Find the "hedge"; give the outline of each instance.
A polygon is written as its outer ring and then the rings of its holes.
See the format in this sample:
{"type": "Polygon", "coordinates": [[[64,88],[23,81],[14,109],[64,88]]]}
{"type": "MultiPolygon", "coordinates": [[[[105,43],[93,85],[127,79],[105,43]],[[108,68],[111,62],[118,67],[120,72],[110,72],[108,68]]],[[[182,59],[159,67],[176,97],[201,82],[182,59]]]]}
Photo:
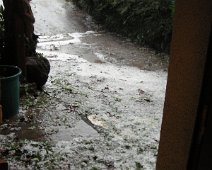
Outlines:
{"type": "Polygon", "coordinates": [[[130,38],[138,43],[152,48],[159,52],[163,52],[168,53],[169,51],[171,39],[172,29],[172,18],[174,11],[174,0],[72,0],[79,8],[84,10],[88,12],[94,19],[103,25],[109,30],[123,35],[130,38]]]}

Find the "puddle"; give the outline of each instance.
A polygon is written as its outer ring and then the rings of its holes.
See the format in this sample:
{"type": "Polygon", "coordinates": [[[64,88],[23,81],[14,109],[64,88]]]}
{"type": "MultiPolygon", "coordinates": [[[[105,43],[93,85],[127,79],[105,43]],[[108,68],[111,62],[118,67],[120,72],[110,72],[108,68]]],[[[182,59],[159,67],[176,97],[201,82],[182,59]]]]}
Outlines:
{"type": "Polygon", "coordinates": [[[99,137],[99,136],[98,132],[82,120],[81,120],[72,128],[60,127],[58,133],[52,135],[51,138],[52,140],[56,142],[59,141],[71,141],[75,138],[81,138],[79,137],[88,138],[95,138],[99,137]]]}

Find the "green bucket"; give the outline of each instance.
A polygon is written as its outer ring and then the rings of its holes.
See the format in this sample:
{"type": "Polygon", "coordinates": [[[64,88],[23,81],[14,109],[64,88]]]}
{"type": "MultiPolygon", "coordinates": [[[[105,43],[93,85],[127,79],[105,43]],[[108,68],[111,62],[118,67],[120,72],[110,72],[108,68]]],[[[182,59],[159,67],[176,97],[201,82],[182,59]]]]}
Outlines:
{"type": "Polygon", "coordinates": [[[3,119],[8,118],[18,113],[19,111],[19,106],[20,90],[20,86],[19,77],[21,73],[21,69],[15,66],[4,65],[0,65],[0,103],[2,106],[3,115],[3,119]]]}

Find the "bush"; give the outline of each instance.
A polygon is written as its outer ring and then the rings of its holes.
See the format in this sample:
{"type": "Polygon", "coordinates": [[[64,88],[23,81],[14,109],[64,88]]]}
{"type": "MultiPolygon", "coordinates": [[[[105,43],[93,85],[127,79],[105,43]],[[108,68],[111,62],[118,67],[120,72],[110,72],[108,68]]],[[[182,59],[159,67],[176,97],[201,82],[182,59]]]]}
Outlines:
{"type": "Polygon", "coordinates": [[[94,17],[94,19],[103,24],[106,28],[110,30],[121,34],[128,37],[142,45],[144,45],[152,48],[159,52],[164,52],[168,53],[170,47],[172,28],[172,16],[174,12],[174,0],[72,0],[80,8],[85,10],[94,17]]]}

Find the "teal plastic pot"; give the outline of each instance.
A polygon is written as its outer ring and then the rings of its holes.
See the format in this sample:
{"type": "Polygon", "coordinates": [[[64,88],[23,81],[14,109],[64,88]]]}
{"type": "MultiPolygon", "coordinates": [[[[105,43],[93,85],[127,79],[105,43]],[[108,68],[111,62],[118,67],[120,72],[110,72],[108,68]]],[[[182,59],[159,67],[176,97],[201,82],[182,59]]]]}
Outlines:
{"type": "Polygon", "coordinates": [[[21,69],[15,66],[4,65],[0,65],[0,103],[2,106],[3,115],[3,119],[8,118],[18,113],[19,111],[20,92],[20,83],[19,78],[21,74],[21,69]]]}

